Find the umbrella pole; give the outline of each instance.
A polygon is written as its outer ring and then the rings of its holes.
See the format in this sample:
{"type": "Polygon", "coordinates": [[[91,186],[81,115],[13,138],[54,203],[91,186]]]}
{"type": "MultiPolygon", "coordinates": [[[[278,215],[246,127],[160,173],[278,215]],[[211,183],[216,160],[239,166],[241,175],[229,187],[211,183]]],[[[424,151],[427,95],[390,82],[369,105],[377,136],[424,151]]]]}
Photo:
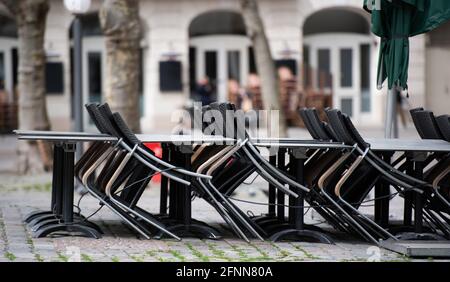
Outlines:
{"type": "Polygon", "coordinates": [[[396,117],[396,104],[397,102],[396,97],[397,93],[397,89],[398,88],[394,87],[392,89],[388,91],[387,100],[386,110],[385,131],[385,138],[397,138],[398,136],[398,132],[394,132],[394,124],[396,117]]]}

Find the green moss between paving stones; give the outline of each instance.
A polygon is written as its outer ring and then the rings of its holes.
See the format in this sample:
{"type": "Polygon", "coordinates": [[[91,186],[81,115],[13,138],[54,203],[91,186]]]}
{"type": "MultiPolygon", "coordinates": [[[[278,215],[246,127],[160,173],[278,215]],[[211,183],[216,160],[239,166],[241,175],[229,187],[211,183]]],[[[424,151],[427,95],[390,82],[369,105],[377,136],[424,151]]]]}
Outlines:
{"type": "Polygon", "coordinates": [[[41,255],[37,254],[34,255],[37,261],[40,262],[44,262],[44,260],[41,255]]]}
{"type": "Polygon", "coordinates": [[[59,260],[63,262],[68,262],[69,258],[61,253],[59,251],[57,254],[59,260]]]}
{"type": "Polygon", "coordinates": [[[13,261],[17,258],[14,254],[10,252],[6,252],[5,254],[5,258],[6,258],[11,261],[13,261]]]}
{"type": "Polygon", "coordinates": [[[170,250],[169,253],[173,255],[174,257],[183,262],[187,261],[186,260],[186,256],[185,258],[179,251],[174,250],[170,250]]]}
{"type": "Polygon", "coordinates": [[[82,253],[81,256],[82,261],[87,262],[93,262],[93,260],[89,255],[82,253]]]}
{"type": "Polygon", "coordinates": [[[314,255],[308,252],[304,249],[297,245],[290,244],[293,246],[293,247],[302,252],[305,256],[307,258],[311,260],[317,260],[321,259],[321,258],[314,255]]]}
{"type": "Polygon", "coordinates": [[[192,244],[188,243],[185,243],[185,244],[190,251],[191,251],[194,256],[198,258],[203,262],[209,262],[209,258],[193,247],[192,244]]]}
{"type": "Polygon", "coordinates": [[[232,259],[226,256],[224,251],[217,249],[214,244],[210,244],[209,242],[208,247],[208,248],[213,254],[216,258],[227,261],[232,261],[232,259]]]}

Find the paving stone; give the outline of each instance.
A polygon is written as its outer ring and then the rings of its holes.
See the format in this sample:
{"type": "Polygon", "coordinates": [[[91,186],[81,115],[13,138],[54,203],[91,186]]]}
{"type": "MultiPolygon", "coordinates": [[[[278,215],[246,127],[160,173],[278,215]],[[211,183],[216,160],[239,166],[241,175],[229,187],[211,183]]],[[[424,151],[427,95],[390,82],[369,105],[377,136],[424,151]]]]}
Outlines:
{"type": "MultiPolygon", "coordinates": [[[[181,242],[170,240],[142,240],[137,238],[129,228],[125,226],[115,214],[104,208],[91,219],[105,231],[103,238],[99,240],[75,237],[43,238],[30,238],[30,232],[23,223],[23,218],[30,212],[38,209],[47,210],[50,200],[50,191],[42,192],[31,190],[26,193],[20,190],[8,190],[0,186],[0,261],[9,261],[5,256],[6,249],[10,250],[16,257],[16,261],[37,261],[38,259],[46,261],[62,261],[60,255],[67,256],[68,247],[78,247],[81,254],[87,255],[91,261],[109,261],[118,260],[122,262],[143,261],[178,261],[182,260],[191,261],[200,261],[206,257],[211,261],[242,260],[259,260],[267,256],[268,260],[288,261],[364,261],[368,259],[367,249],[370,245],[360,242],[337,242],[337,246],[305,242],[289,243],[283,242],[275,243],[252,240],[250,244],[232,237],[229,233],[224,233],[225,239],[216,241],[212,240],[185,239],[181,242]]],[[[202,200],[195,200],[193,204],[194,210],[194,217],[214,226],[219,226],[223,221],[212,208],[202,200]]],[[[3,185],[30,183],[50,183],[51,175],[28,177],[6,176],[0,175],[3,185]]],[[[158,195],[158,189],[148,189],[139,203],[143,207],[157,207],[159,202],[158,195]]],[[[88,214],[96,210],[98,206],[98,201],[88,196],[82,202],[83,214],[88,214]]],[[[391,261],[402,259],[397,254],[382,250],[381,255],[381,260],[391,261]]],[[[244,210],[249,209],[255,210],[256,214],[266,211],[266,207],[242,205],[244,210]]],[[[254,200],[261,202],[266,200],[260,193],[254,200]]],[[[265,183],[255,181],[255,185],[260,185],[267,187],[265,183]]],[[[238,191],[237,197],[242,195],[247,196],[244,192],[238,191]]],[[[77,194],[75,200],[79,199],[77,194]]]]}

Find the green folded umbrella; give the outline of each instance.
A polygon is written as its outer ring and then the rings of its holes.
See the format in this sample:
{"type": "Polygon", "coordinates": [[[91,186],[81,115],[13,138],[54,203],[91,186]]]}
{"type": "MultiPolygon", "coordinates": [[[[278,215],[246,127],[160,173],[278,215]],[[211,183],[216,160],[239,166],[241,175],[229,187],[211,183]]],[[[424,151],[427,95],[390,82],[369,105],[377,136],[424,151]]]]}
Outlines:
{"type": "Polygon", "coordinates": [[[383,83],[387,78],[389,90],[396,85],[403,89],[407,89],[409,54],[409,37],[424,33],[436,28],[443,23],[450,19],[450,0],[364,0],[364,8],[371,13],[372,32],[381,38],[381,42],[378,67],[377,85],[380,89],[383,83]]]}

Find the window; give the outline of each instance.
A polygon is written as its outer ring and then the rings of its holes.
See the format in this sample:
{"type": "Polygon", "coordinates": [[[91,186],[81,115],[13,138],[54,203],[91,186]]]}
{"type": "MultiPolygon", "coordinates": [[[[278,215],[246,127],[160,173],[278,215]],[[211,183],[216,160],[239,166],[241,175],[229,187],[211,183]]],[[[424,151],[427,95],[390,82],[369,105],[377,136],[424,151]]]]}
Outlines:
{"type": "Polygon", "coordinates": [[[341,49],[340,52],[340,81],[341,87],[352,87],[353,85],[353,50],[351,49],[341,49]]]}
{"type": "Polygon", "coordinates": [[[330,74],[331,70],[330,63],[330,50],[328,49],[319,49],[318,52],[318,71],[319,69],[318,78],[318,87],[322,89],[322,86],[327,87],[331,87],[331,78],[330,74]]]}
{"type": "Polygon", "coordinates": [[[49,94],[63,94],[64,90],[64,80],[63,76],[64,72],[63,68],[63,64],[59,62],[48,62],[45,69],[46,73],[46,93],[49,94]]]}
{"type": "Polygon", "coordinates": [[[2,52],[0,52],[0,90],[6,89],[5,88],[5,66],[4,53],[2,52]]]}
{"type": "Polygon", "coordinates": [[[239,83],[241,83],[240,78],[240,52],[238,51],[227,51],[228,74],[228,79],[231,80],[235,80],[239,83]]]}
{"type": "Polygon", "coordinates": [[[207,51],[204,53],[205,63],[205,74],[209,79],[209,81],[212,86],[213,90],[213,94],[211,98],[212,100],[216,100],[217,98],[216,87],[217,85],[218,75],[217,71],[218,65],[217,51],[207,51]]]}
{"type": "Polygon", "coordinates": [[[370,44],[364,44],[360,46],[360,51],[361,57],[360,61],[361,65],[360,70],[361,68],[361,112],[371,112],[371,105],[370,86],[371,88],[370,79],[370,44]]]}
{"type": "Polygon", "coordinates": [[[248,57],[249,73],[252,73],[256,74],[258,73],[257,70],[255,58],[253,47],[249,46],[248,49],[248,57]]]}
{"type": "Polygon", "coordinates": [[[181,61],[163,61],[159,62],[160,78],[160,88],[161,92],[167,92],[182,91],[181,65],[181,61]]]}
{"type": "Polygon", "coordinates": [[[102,86],[102,60],[100,52],[88,52],[88,86],[89,102],[101,102],[102,86]]]}

